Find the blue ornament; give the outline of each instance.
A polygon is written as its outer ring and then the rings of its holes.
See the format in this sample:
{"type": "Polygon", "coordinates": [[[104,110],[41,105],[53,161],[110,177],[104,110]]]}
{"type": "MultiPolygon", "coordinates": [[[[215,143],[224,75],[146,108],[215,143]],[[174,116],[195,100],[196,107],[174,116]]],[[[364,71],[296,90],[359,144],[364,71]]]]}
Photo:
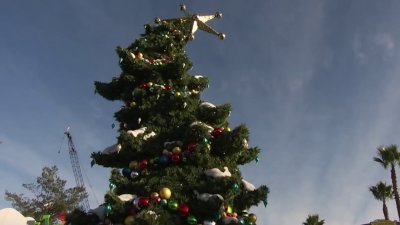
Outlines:
{"type": "Polygon", "coordinates": [[[166,206],[168,205],[168,201],[165,199],[161,199],[160,201],[161,205],[166,206]]]}
{"type": "Polygon", "coordinates": [[[169,157],[165,155],[161,155],[163,156],[160,156],[159,161],[160,165],[165,166],[169,164],[169,157]]]}
{"type": "Polygon", "coordinates": [[[245,225],[245,222],[243,218],[239,218],[238,220],[239,224],[243,225],[244,223],[245,225]]]}
{"type": "Polygon", "coordinates": [[[257,156],[255,160],[256,162],[257,164],[259,162],[259,158],[257,156]]]}
{"type": "Polygon", "coordinates": [[[122,175],[126,177],[131,177],[132,170],[129,168],[123,168],[122,171],[122,175]]]}

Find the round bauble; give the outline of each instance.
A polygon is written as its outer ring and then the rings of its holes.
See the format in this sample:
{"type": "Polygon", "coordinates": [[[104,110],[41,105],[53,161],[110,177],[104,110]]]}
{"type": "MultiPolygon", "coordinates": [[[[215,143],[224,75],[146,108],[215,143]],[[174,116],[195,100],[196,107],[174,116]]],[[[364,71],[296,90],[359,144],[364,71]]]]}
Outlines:
{"type": "Polygon", "coordinates": [[[173,148],[172,151],[174,154],[178,154],[181,153],[181,148],[177,146],[173,148]]]}
{"type": "Polygon", "coordinates": [[[148,165],[148,161],[144,159],[144,160],[139,161],[139,168],[142,170],[146,169],[148,165]]]}
{"type": "Polygon", "coordinates": [[[139,173],[135,171],[132,171],[130,175],[131,178],[135,178],[140,175],[139,174],[139,173]]]}
{"type": "Polygon", "coordinates": [[[175,200],[172,200],[168,201],[168,208],[172,210],[177,210],[178,208],[178,202],[175,200]]]}
{"type": "Polygon", "coordinates": [[[252,222],[256,222],[257,220],[257,216],[253,213],[251,213],[250,215],[249,213],[248,220],[252,222]]]}
{"type": "Polygon", "coordinates": [[[139,53],[136,54],[136,58],[141,59],[143,58],[143,54],[139,52],[139,53]]]}
{"type": "Polygon", "coordinates": [[[161,205],[166,206],[168,203],[169,202],[165,199],[160,199],[160,201],[161,205]]]}
{"type": "Polygon", "coordinates": [[[164,85],[165,90],[169,90],[168,91],[172,89],[172,86],[170,85],[164,85]]]}
{"type": "Polygon", "coordinates": [[[172,162],[176,162],[174,163],[179,162],[180,158],[180,155],[178,154],[173,154],[171,157],[172,162]]]}
{"type": "Polygon", "coordinates": [[[132,169],[133,169],[133,170],[138,168],[138,162],[136,161],[131,161],[129,164],[129,168],[132,169]]]}
{"type": "Polygon", "coordinates": [[[170,198],[172,194],[171,190],[169,188],[165,187],[163,188],[159,191],[159,193],[160,197],[164,199],[170,199],[170,198]]]}
{"type": "Polygon", "coordinates": [[[195,216],[191,215],[190,214],[187,218],[187,223],[191,225],[193,225],[197,224],[197,220],[195,216]]]}
{"type": "Polygon", "coordinates": [[[130,177],[130,176],[132,172],[133,171],[129,168],[123,168],[122,171],[122,175],[126,177],[130,177]]]}
{"type": "Polygon", "coordinates": [[[195,148],[197,144],[195,143],[189,143],[187,147],[187,150],[191,151],[195,148]]]}
{"type": "Polygon", "coordinates": [[[160,156],[159,161],[160,165],[163,166],[167,166],[169,163],[169,157],[165,155],[161,155],[163,156],[160,156]]]}
{"type": "Polygon", "coordinates": [[[152,192],[154,193],[151,193],[150,197],[153,201],[154,200],[158,198],[159,198],[159,194],[156,192],[152,192]]]}
{"type": "Polygon", "coordinates": [[[232,185],[232,189],[233,191],[237,191],[239,188],[239,184],[237,183],[233,183],[232,185]]]}
{"type": "Polygon", "coordinates": [[[187,204],[183,203],[182,202],[179,206],[178,210],[180,215],[183,216],[188,216],[189,214],[189,206],[187,204]]]}
{"type": "Polygon", "coordinates": [[[150,201],[150,199],[146,197],[140,197],[138,203],[138,207],[141,208],[149,205],[150,201]]]}
{"type": "Polygon", "coordinates": [[[134,223],[134,216],[127,216],[124,221],[124,224],[127,225],[133,225],[134,223]]]}

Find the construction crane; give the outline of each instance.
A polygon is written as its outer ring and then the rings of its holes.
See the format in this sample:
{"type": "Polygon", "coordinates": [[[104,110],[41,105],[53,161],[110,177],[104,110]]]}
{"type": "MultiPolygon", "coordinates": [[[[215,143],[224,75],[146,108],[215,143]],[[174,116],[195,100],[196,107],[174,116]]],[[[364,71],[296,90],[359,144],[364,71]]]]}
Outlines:
{"type": "MultiPolygon", "coordinates": [[[[68,139],[68,143],[70,159],[76,183],[78,187],[82,187],[86,191],[83,178],[78,157],[77,152],[74,145],[70,131],[70,127],[68,127],[64,134],[66,135],[68,139]]],[[[86,212],[90,209],[90,207],[87,196],[85,197],[80,204],[80,208],[86,212]]]]}

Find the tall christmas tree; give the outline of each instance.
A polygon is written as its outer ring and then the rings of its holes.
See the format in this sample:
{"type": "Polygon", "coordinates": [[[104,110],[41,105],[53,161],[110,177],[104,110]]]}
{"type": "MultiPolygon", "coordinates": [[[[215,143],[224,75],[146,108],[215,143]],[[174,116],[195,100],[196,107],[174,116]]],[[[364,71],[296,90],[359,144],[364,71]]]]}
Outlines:
{"type": "Polygon", "coordinates": [[[184,17],[173,19],[156,19],[155,23],[145,25],[145,33],[127,48],[117,47],[117,52],[122,73],[109,83],[95,82],[96,92],[110,101],[119,100],[125,104],[114,116],[120,124],[118,142],[101,152],[92,153],[92,163],[113,168],[110,180],[110,189],[106,195],[104,204],[87,215],[75,212],[68,218],[69,224],[179,225],[187,224],[191,225],[256,224],[257,218],[255,214],[248,212],[249,208],[263,202],[266,206],[268,190],[266,186],[257,187],[242,178],[239,166],[258,160],[259,148],[248,146],[249,132],[244,124],[230,130],[227,119],[231,111],[229,103],[217,106],[200,100],[200,93],[209,86],[207,77],[189,74],[192,64],[185,52],[185,45],[194,38],[195,31],[200,29],[224,39],[225,35],[213,29],[205,23],[214,18],[221,18],[222,14],[200,16],[190,14],[182,4],[180,9],[185,13],[184,17]]]}

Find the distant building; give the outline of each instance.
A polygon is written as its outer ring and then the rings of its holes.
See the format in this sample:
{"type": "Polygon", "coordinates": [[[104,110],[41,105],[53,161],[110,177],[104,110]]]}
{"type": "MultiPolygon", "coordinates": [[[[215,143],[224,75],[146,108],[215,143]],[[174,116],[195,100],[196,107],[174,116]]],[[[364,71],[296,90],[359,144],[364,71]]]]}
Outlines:
{"type": "Polygon", "coordinates": [[[395,221],[383,220],[376,220],[372,222],[367,224],[362,224],[365,225],[400,225],[400,222],[395,221]]]}

